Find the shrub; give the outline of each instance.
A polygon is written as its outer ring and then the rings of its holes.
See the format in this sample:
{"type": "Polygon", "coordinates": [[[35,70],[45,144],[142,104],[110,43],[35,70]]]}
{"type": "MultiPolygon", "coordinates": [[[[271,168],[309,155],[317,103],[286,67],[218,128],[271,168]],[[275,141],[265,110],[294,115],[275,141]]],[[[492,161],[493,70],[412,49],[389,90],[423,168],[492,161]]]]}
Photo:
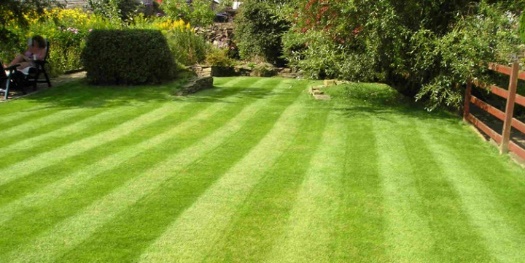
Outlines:
{"type": "Polygon", "coordinates": [[[251,74],[252,76],[263,77],[271,77],[276,75],[276,70],[274,66],[268,63],[260,63],[254,67],[251,74]]]}
{"type": "Polygon", "coordinates": [[[345,47],[333,41],[329,35],[319,31],[310,31],[303,33],[299,33],[291,31],[283,36],[284,55],[288,60],[291,67],[302,71],[303,75],[309,78],[315,79],[334,78],[367,81],[375,80],[377,74],[374,70],[373,55],[369,52],[355,53],[350,47],[345,47]]]}
{"type": "Polygon", "coordinates": [[[123,27],[120,22],[111,21],[95,14],[90,14],[78,9],[70,9],[54,8],[46,10],[41,16],[34,15],[27,19],[27,27],[19,27],[13,24],[9,25],[10,41],[0,41],[0,59],[6,63],[12,59],[18,53],[22,52],[26,47],[26,40],[32,36],[38,34],[49,40],[51,45],[49,61],[50,67],[50,74],[54,77],[67,71],[82,69],[82,66],[80,59],[80,53],[85,44],[85,40],[90,30],[94,28],[103,29],[115,29],[123,27]]]}
{"type": "Polygon", "coordinates": [[[87,36],[92,29],[122,29],[126,28],[137,29],[147,29],[160,30],[166,37],[172,53],[179,64],[186,65],[191,65],[202,62],[205,58],[207,44],[203,38],[195,33],[194,29],[189,24],[181,20],[173,20],[166,17],[153,17],[147,18],[140,14],[132,18],[128,24],[122,23],[120,19],[109,19],[103,16],[91,13],[87,13],[79,9],[70,9],[54,8],[45,11],[41,16],[33,16],[27,19],[28,27],[20,27],[15,24],[9,24],[6,29],[0,29],[0,50],[0,61],[7,63],[13,59],[16,54],[24,51],[27,39],[36,34],[42,35],[51,42],[50,59],[50,74],[56,76],[68,71],[83,69],[80,57],[81,52],[85,45],[87,36]]]}
{"type": "Polygon", "coordinates": [[[139,15],[133,19],[134,24],[130,26],[131,28],[144,29],[151,29],[160,30],[166,37],[171,50],[177,62],[178,63],[184,65],[192,65],[204,61],[208,45],[203,37],[196,34],[194,28],[192,28],[190,24],[183,21],[182,19],[174,20],[168,17],[157,17],[152,19],[139,15]]]}
{"type": "Polygon", "coordinates": [[[229,58],[227,53],[228,51],[227,49],[223,49],[215,48],[212,47],[209,51],[206,56],[206,63],[211,66],[228,67],[232,67],[236,64],[235,63],[233,59],[229,58]]]}
{"type": "Polygon", "coordinates": [[[289,29],[290,25],[288,22],[276,15],[275,10],[279,3],[269,3],[265,1],[257,0],[243,1],[245,2],[241,5],[240,10],[235,19],[235,40],[239,49],[240,58],[249,60],[255,57],[261,57],[267,62],[277,65],[282,65],[286,62],[281,58],[282,54],[282,35],[289,29]]]}
{"type": "Polygon", "coordinates": [[[160,6],[160,7],[165,13],[168,16],[172,19],[177,19],[182,18],[183,20],[196,26],[203,26],[212,25],[215,15],[214,11],[211,8],[211,1],[207,0],[194,0],[189,3],[185,0],[164,0],[160,6]]]}
{"type": "Polygon", "coordinates": [[[284,37],[285,55],[292,65],[304,71],[304,75],[316,78],[333,77],[355,81],[382,81],[393,86],[406,95],[410,95],[426,102],[429,110],[441,105],[461,107],[462,85],[471,77],[482,77],[488,62],[508,62],[510,54],[515,54],[518,47],[517,19],[514,10],[523,6],[524,1],[468,0],[432,1],[425,5],[416,0],[403,1],[393,0],[376,1],[372,0],[351,1],[335,0],[297,0],[292,8],[288,19],[293,22],[292,30],[284,37]]]}
{"type": "Polygon", "coordinates": [[[50,63],[52,71],[52,75],[58,75],[66,71],[82,69],[80,61],[80,51],[85,43],[85,39],[89,32],[88,23],[90,17],[86,13],[79,9],[53,9],[47,11],[43,21],[32,23],[31,28],[33,32],[41,31],[40,35],[45,35],[50,42],[50,63]]]}
{"type": "Polygon", "coordinates": [[[138,12],[139,6],[139,2],[132,0],[88,0],[88,4],[95,14],[99,15],[111,20],[126,21],[130,19],[138,12]]]}
{"type": "Polygon", "coordinates": [[[93,30],[89,35],[87,39],[86,45],[82,52],[81,58],[87,72],[88,81],[94,84],[119,84],[128,85],[152,83],[158,83],[162,81],[171,80],[175,77],[176,63],[171,53],[166,39],[160,31],[152,30],[93,30]]]}
{"type": "Polygon", "coordinates": [[[434,63],[414,65],[411,70],[415,76],[431,73],[416,96],[417,99],[424,99],[428,102],[427,109],[433,109],[440,105],[455,107],[461,105],[463,91],[460,87],[466,83],[468,79],[477,78],[489,83],[493,81],[488,73],[487,64],[491,62],[507,63],[511,58],[511,54],[517,54],[519,45],[516,23],[518,19],[511,14],[494,6],[486,5],[480,5],[478,16],[470,16],[460,19],[455,25],[453,29],[443,36],[435,36],[424,42],[430,42],[432,47],[427,50],[418,50],[414,52],[419,57],[433,58],[434,63]]]}

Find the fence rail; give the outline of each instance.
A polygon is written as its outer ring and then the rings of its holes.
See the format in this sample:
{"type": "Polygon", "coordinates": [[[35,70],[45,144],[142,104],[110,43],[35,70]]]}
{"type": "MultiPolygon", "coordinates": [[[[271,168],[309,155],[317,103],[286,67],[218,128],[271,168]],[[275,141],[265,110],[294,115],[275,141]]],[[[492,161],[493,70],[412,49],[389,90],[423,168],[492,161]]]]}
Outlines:
{"type": "Polygon", "coordinates": [[[505,153],[512,152],[521,158],[525,160],[525,149],[510,139],[512,127],[525,135],[525,124],[514,117],[514,111],[515,103],[525,107],[525,97],[517,94],[518,79],[525,80],[525,72],[519,70],[519,65],[516,61],[511,67],[492,63],[488,66],[490,70],[509,76],[509,85],[507,90],[494,85],[488,87],[491,93],[501,97],[506,100],[506,106],[504,112],[472,95],[472,86],[484,86],[476,80],[468,81],[465,94],[464,111],[464,121],[469,122],[495,141],[499,145],[500,153],[505,153]],[[488,113],[503,122],[503,128],[501,134],[493,130],[490,126],[471,114],[470,105],[475,105],[480,109],[488,113]]]}

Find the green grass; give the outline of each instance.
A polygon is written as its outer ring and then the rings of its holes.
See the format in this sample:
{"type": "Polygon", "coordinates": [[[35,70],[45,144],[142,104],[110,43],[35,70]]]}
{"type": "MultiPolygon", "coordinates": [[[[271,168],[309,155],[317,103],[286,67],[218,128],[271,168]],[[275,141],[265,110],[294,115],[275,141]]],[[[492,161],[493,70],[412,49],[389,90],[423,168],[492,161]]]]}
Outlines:
{"type": "Polygon", "coordinates": [[[318,82],[273,78],[215,78],[215,88],[185,97],[173,97],[177,84],[154,87],[90,87],[80,82],[58,87],[0,105],[0,262],[291,262],[521,262],[525,256],[525,171],[480,138],[457,117],[441,112],[428,113],[399,96],[389,87],[378,84],[349,84],[328,89],[333,100],[317,101],[308,96],[307,89],[318,82]]]}

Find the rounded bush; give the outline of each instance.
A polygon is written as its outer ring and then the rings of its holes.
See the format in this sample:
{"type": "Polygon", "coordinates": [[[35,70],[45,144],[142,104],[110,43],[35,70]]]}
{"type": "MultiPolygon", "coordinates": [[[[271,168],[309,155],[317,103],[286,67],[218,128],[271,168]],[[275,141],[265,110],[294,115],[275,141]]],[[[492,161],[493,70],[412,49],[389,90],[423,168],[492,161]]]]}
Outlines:
{"type": "Polygon", "coordinates": [[[166,39],[159,30],[93,30],[88,36],[85,47],[82,52],[81,57],[84,67],[87,72],[87,78],[90,83],[98,85],[124,85],[153,84],[174,79],[176,71],[176,64],[166,39]]]}

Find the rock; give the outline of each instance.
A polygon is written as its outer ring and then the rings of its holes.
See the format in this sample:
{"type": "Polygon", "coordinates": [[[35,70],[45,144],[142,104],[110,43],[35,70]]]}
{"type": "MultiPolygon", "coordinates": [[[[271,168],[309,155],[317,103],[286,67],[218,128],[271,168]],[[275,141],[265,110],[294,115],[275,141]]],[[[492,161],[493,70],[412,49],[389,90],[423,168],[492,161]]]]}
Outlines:
{"type": "Polygon", "coordinates": [[[318,100],[329,100],[332,98],[328,95],[322,94],[320,95],[314,95],[314,98],[318,100]]]}
{"type": "Polygon", "coordinates": [[[337,85],[337,80],[324,80],[324,86],[326,87],[333,86],[337,85]]]}
{"type": "Polygon", "coordinates": [[[209,76],[205,76],[203,77],[198,77],[194,79],[188,83],[179,90],[178,89],[177,94],[178,96],[182,96],[190,94],[195,93],[202,90],[213,88],[213,77],[209,76]]]}

